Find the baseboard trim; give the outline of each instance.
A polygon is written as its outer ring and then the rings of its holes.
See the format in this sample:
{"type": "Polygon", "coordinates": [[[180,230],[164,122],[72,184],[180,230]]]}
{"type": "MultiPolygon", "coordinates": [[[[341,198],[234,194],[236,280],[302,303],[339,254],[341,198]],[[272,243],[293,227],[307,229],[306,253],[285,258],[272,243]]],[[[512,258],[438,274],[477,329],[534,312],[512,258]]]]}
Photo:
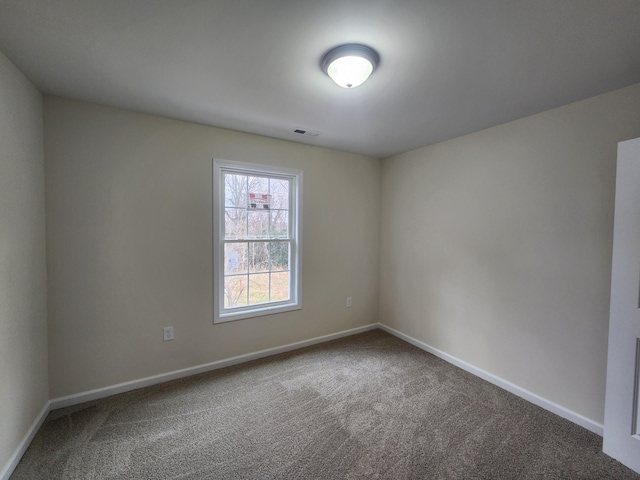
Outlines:
{"type": "Polygon", "coordinates": [[[0,480],[8,480],[12,474],[24,454],[49,413],[51,409],[50,406],[51,402],[47,401],[42,409],[15,450],[9,458],[8,462],[5,465],[0,472],[0,480]]]}
{"type": "Polygon", "coordinates": [[[603,425],[481,369],[388,326],[381,323],[376,323],[281,346],[229,358],[197,366],[174,371],[75,394],[52,399],[47,402],[8,461],[0,472],[0,480],[8,480],[50,411],[161,383],[219,369],[337,339],[379,328],[474,375],[576,424],[598,435],[603,436],[603,425]]]}
{"type": "Polygon", "coordinates": [[[134,380],[75,394],[52,399],[50,403],[50,409],[53,410],[70,406],[153,385],[206,372],[215,370],[285,352],[309,346],[376,329],[380,326],[376,323],[314,338],[285,345],[229,358],[205,364],[134,380]]]}
{"type": "Polygon", "coordinates": [[[390,327],[380,323],[379,328],[411,344],[491,383],[520,397],[538,406],[572,422],[598,435],[603,436],[603,425],[594,421],[516,385],[497,376],[485,371],[431,346],[390,327]]]}

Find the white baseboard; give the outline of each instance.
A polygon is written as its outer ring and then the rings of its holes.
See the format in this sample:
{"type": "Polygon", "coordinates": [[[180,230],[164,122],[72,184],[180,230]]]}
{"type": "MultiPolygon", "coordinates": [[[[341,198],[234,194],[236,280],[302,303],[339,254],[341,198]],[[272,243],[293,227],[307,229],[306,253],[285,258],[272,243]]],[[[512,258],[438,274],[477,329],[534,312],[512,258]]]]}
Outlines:
{"type": "Polygon", "coordinates": [[[53,410],[70,406],[153,385],[226,367],[309,346],[379,328],[377,323],[314,338],[281,346],[246,354],[201,365],[130,381],[114,385],[53,399],[50,402],[50,409],[53,410]]]}
{"type": "Polygon", "coordinates": [[[24,437],[10,457],[8,462],[4,466],[0,472],[0,480],[8,480],[12,474],[19,462],[46,418],[50,411],[50,402],[48,400],[28,430],[24,437]]]}
{"type": "Polygon", "coordinates": [[[222,368],[313,345],[379,328],[413,345],[526,400],[601,436],[603,435],[603,425],[494,375],[383,324],[376,323],[281,346],[263,350],[197,366],[148,377],[50,400],[46,404],[0,473],[0,480],[8,480],[48,414],[52,410],[106,397],[144,387],[222,368]]]}
{"type": "Polygon", "coordinates": [[[379,324],[379,328],[415,346],[440,358],[462,369],[520,397],[538,406],[572,422],[592,432],[601,436],[603,435],[603,425],[557,404],[490,373],[476,367],[414,338],[383,324],[379,324]]]}
{"type": "Polygon", "coordinates": [[[217,361],[210,363],[135,380],[72,395],[56,398],[47,402],[8,461],[0,472],[0,480],[8,480],[50,411],[160,383],[222,368],[321,343],[379,328],[413,345],[526,400],[601,436],[603,435],[603,425],[592,420],[472,365],[416,339],[383,324],[377,323],[314,338],[217,361]]]}
{"type": "MultiPolygon", "coordinates": [[[[139,379],[72,395],[52,399],[47,406],[47,411],[62,408],[161,383],[238,364],[352,335],[379,328],[470,373],[475,375],[526,400],[601,436],[603,435],[603,425],[514,384],[495,375],[485,371],[431,346],[383,324],[372,324],[364,326],[285,345],[238,356],[206,364],[139,379]]],[[[37,430],[36,428],[27,442],[18,460],[26,448],[37,430]]],[[[46,415],[39,421],[38,428],[46,415]]],[[[5,480],[1,475],[0,480],[5,480]]]]}

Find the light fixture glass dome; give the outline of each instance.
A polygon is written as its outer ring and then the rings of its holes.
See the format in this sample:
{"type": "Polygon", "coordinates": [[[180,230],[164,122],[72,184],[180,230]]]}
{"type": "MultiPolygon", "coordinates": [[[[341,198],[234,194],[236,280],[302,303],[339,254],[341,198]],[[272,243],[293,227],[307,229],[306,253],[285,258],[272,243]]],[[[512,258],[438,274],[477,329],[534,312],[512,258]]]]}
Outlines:
{"type": "Polygon", "coordinates": [[[322,65],[323,71],[339,85],[345,88],[353,88],[363,84],[375,69],[379,60],[378,54],[372,49],[363,45],[351,44],[353,45],[343,45],[330,50],[323,58],[322,65]]]}

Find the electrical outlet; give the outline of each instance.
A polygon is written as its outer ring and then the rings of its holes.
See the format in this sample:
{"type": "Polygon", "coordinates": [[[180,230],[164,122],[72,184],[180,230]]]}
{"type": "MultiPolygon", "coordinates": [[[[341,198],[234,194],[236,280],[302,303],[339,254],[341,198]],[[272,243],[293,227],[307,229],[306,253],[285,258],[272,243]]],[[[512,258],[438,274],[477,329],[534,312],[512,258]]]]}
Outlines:
{"type": "Polygon", "coordinates": [[[163,335],[164,341],[169,341],[174,339],[173,325],[168,327],[164,327],[163,330],[163,335]]]}
{"type": "Polygon", "coordinates": [[[351,308],[352,306],[352,297],[347,297],[346,302],[346,306],[347,308],[351,308]]]}

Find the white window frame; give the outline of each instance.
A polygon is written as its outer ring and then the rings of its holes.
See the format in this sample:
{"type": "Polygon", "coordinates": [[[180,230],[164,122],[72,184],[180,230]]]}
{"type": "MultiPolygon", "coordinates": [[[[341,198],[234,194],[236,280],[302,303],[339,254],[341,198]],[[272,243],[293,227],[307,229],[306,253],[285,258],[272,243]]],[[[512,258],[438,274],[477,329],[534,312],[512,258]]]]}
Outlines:
{"type": "Polygon", "coordinates": [[[302,189],[303,171],[294,169],[218,159],[213,159],[213,288],[213,294],[214,324],[279,313],[302,309],[302,302],[301,274],[302,270],[302,189]],[[246,175],[286,177],[291,180],[289,196],[290,250],[290,299],[285,301],[264,303],[256,305],[250,305],[228,308],[224,307],[224,244],[225,195],[224,172],[236,173],[246,175]]]}

